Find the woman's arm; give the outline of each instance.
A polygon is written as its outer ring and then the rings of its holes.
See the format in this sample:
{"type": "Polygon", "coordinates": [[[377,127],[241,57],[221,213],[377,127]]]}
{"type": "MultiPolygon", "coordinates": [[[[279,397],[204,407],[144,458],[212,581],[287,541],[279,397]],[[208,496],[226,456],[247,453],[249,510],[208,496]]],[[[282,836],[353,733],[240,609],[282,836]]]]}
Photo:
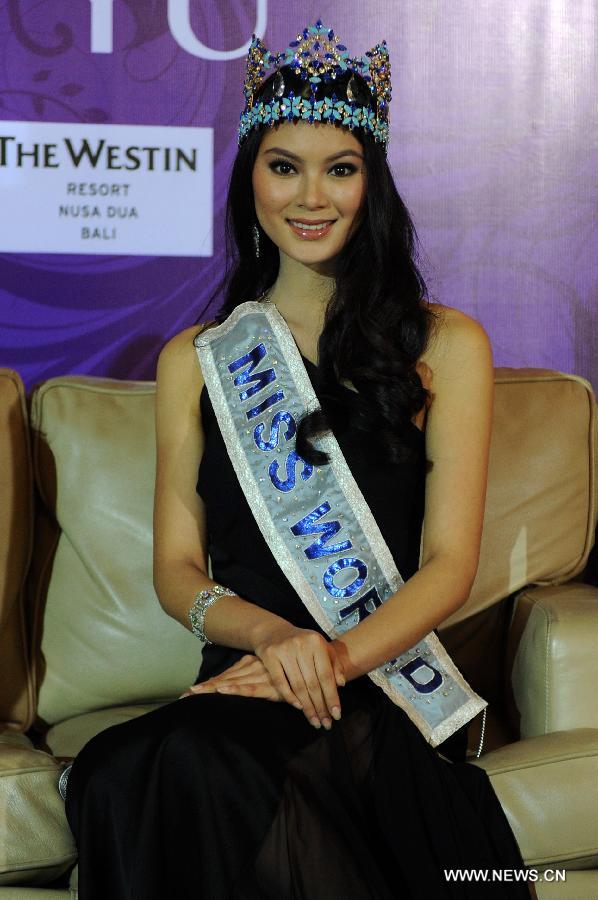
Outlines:
{"type": "MultiPolygon", "coordinates": [[[[215,582],[207,576],[208,566],[205,507],[195,489],[204,443],[199,404],[203,378],[192,341],[200,327],[193,327],[179,334],[167,344],[160,355],[157,374],[156,403],[156,478],[154,502],[154,585],[163,610],[191,630],[188,614],[195,595],[201,590],[215,586],[215,582]]],[[[222,597],[209,611],[209,636],[212,641],[240,649],[254,650],[252,632],[258,624],[281,625],[285,620],[238,597],[222,597]]]]}
{"type": "Polygon", "coordinates": [[[427,415],[426,454],[433,465],[426,478],[425,514],[421,568],[376,612],[335,641],[348,680],[369,672],[411,648],[463,604],[469,596],[478,566],[486,490],[494,389],[492,349],[487,333],[477,321],[449,307],[445,307],[446,320],[426,358],[433,373],[431,387],[433,399],[427,415]]]}
{"type": "MultiPolygon", "coordinates": [[[[173,338],[162,351],[158,362],[156,405],[156,440],[157,454],[154,511],[154,585],[161,604],[166,612],[191,631],[188,613],[196,593],[216,584],[208,575],[207,541],[205,508],[196,491],[197,475],[204,444],[199,402],[203,379],[192,340],[199,328],[190,328],[173,338]]],[[[318,726],[339,703],[337,681],[342,682],[342,670],[331,645],[319,633],[295,627],[283,618],[237,596],[223,596],[207,610],[204,629],[213,643],[254,652],[262,658],[280,695],[286,702],[300,706],[308,719],[318,726]]]]}

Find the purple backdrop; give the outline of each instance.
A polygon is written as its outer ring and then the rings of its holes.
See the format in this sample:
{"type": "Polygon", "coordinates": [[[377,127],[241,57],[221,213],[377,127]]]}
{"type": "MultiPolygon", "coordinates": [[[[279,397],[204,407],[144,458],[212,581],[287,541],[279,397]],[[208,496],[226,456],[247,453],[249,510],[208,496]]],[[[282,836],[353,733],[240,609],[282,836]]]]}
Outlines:
{"type": "MultiPolygon", "coordinates": [[[[598,260],[596,237],[598,130],[596,101],[597,15],[594,0],[451,0],[422,0],[393,5],[369,0],[354,5],[326,0],[296,4],[260,0],[267,44],[281,50],[299,28],[320,17],[338,31],[352,53],[360,53],[384,37],[390,45],[394,87],[390,157],[400,190],[412,212],[424,249],[424,270],[435,298],[478,317],[493,338],[496,365],[543,366],[583,375],[598,385],[597,331],[595,327],[598,260]]],[[[203,126],[214,128],[214,254],[210,258],[47,255],[39,254],[0,254],[0,364],[17,368],[29,384],[51,375],[75,372],[152,379],[158,350],[169,336],[206,314],[206,301],[222,273],[222,218],[224,194],[235,149],[244,59],[205,59],[180,46],[169,25],[167,0],[94,0],[6,0],[0,3],[0,120],[203,126]],[[92,10],[96,12],[96,45],[109,39],[97,24],[113,4],[112,52],[91,52],[92,10]]],[[[189,6],[192,32],[206,47],[227,51],[244,45],[256,26],[256,0],[170,0],[180,23],[189,6]]],[[[10,221],[0,212],[0,252],[9,246],[10,221]]]]}

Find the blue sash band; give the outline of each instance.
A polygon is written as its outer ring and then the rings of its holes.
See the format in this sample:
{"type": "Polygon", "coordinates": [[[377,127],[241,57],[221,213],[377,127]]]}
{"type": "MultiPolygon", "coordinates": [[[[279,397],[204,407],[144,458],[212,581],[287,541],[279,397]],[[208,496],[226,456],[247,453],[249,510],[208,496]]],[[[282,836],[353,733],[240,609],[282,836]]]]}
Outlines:
{"type": "MultiPolygon", "coordinates": [[[[196,336],[195,345],[206,385],[233,466],[256,522],[280,567],[318,625],[331,637],[339,637],[373,612],[404,584],[371,512],[348,467],[335,437],[330,433],[318,439],[315,446],[329,454],[330,464],[318,468],[297,455],[294,441],[298,421],[307,412],[320,407],[291,332],[272,302],[246,302],[237,307],[225,322],[196,336]]],[[[488,705],[472,691],[433,632],[412,649],[367,674],[407,714],[432,746],[440,744],[488,705]]]]}

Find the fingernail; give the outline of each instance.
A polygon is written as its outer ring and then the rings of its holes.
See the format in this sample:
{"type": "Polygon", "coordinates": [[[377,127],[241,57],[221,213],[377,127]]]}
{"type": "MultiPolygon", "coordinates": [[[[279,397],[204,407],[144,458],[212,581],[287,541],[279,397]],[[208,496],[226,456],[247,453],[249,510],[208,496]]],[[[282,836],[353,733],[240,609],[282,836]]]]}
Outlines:
{"type": "Polygon", "coordinates": [[[292,705],[297,709],[302,710],[303,708],[302,704],[298,702],[294,702],[292,705]]]}
{"type": "Polygon", "coordinates": [[[190,690],[194,692],[198,692],[204,690],[205,686],[206,685],[195,685],[190,688],[190,690]]]}
{"type": "Polygon", "coordinates": [[[216,687],[217,692],[229,692],[232,690],[232,686],[221,685],[216,687]]]}
{"type": "Polygon", "coordinates": [[[323,726],[324,725],[325,730],[330,730],[331,728],[332,723],[330,719],[325,717],[322,721],[323,726]]]}
{"type": "Polygon", "coordinates": [[[335,720],[339,720],[341,717],[341,711],[339,707],[338,706],[334,706],[331,710],[332,715],[335,720]]]}
{"type": "Polygon", "coordinates": [[[344,677],[343,676],[339,676],[337,680],[337,684],[340,686],[345,686],[346,682],[344,677]]]}
{"type": "Polygon", "coordinates": [[[310,719],[310,723],[316,728],[318,729],[322,726],[320,720],[315,717],[314,717],[310,719]]]}

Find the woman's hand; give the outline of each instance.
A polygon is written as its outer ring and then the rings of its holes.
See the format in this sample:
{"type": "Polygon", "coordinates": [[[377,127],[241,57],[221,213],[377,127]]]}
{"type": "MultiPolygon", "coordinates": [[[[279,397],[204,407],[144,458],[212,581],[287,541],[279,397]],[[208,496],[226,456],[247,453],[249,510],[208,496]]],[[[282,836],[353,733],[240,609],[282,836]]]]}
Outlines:
{"type": "Polygon", "coordinates": [[[335,646],[329,642],[318,632],[293,626],[288,621],[268,629],[260,638],[255,648],[255,654],[262,662],[269,675],[274,687],[286,702],[302,710],[310,723],[318,729],[322,724],[327,728],[331,728],[331,717],[338,720],[341,714],[338,687],[346,683],[345,673],[335,646]]]}
{"type": "Polygon", "coordinates": [[[319,633],[304,629],[300,629],[286,623],[282,627],[270,632],[255,650],[258,655],[246,655],[222,673],[198,685],[191,686],[181,697],[190,696],[194,694],[219,692],[286,702],[303,711],[308,721],[318,729],[323,723],[325,728],[331,728],[331,717],[339,720],[341,712],[337,686],[343,686],[346,681],[342,665],[333,642],[329,643],[319,633]]]}
{"type": "Polygon", "coordinates": [[[273,685],[269,675],[262,662],[256,656],[247,654],[223,672],[199,684],[193,685],[178,699],[196,694],[222,692],[271,700],[276,702],[284,699],[278,692],[273,685]]]}

